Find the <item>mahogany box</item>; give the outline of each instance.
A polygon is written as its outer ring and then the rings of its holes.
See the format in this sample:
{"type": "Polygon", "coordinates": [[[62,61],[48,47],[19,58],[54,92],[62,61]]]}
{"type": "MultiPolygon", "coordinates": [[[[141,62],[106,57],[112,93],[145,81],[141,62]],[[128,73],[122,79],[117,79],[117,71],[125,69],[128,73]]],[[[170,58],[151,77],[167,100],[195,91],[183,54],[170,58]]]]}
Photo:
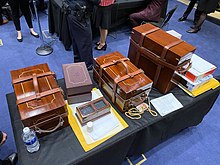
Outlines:
{"type": "Polygon", "coordinates": [[[152,85],[152,80],[145,75],[143,70],[138,68],[131,63],[129,59],[125,57],[117,51],[112,53],[107,54],[94,59],[94,66],[93,71],[94,79],[99,85],[114,104],[118,107],[121,112],[124,112],[131,108],[140,104],[145,101],[151,89],[152,85]]]}
{"type": "Polygon", "coordinates": [[[16,98],[16,102],[20,114],[21,120],[24,126],[25,127],[29,127],[35,130],[39,134],[37,135],[43,136],[47,134],[55,131],[69,125],[68,119],[68,115],[66,106],[62,90],[58,85],[54,73],[50,71],[50,70],[47,64],[41,64],[37,65],[15,70],[10,71],[12,79],[12,83],[14,88],[16,98]]]}
{"type": "Polygon", "coordinates": [[[93,83],[92,82],[88,71],[86,66],[85,62],[80,62],[76,63],[68,64],[63,64],[62,66],[63,68],[65,84],[66,86],[68,103],[71,104],[88,101],[91,101],[92,97],[92,95],[91,91],[93,87],[93,83]]]}
{"type": "Polygon", "coordinates": [[[197,48],[192,45],[169,34],[163,30],[151,24],[147,23],[148,24],[141,25],[133,28],[130,40],[130,45],[128,55],[128,57],[134,65],[144,70],[145,74],[151,79],[153,80],[153,86],[157,89],[162,93],[166,93],[171,90],[174,86],[171,81],[175,71],[177,71],[183,75],[191,66],[190,61],[193,53],[197,48]]]}

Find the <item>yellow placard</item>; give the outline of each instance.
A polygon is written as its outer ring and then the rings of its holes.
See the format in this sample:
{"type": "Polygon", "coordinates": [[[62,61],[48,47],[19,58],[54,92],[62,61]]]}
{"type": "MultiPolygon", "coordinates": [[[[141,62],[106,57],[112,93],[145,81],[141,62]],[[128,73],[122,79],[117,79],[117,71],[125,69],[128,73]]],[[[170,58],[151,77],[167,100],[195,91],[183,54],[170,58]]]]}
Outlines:
{"type": "Polygon", "coordinates": [[[220,83],[215,79],[213,78],[211,79],[206,83],[198,88],[192,91],[191,94],[195,97],[211,89],[214,89],[220,86],[220,83]]]}
{"type": "MultiPolygon", "coordinates": [[[[110,135],[91,144],[87,144],[82,132],[81,131],[80,126],[79,126],[77,121],[75,120],[77,120],[72,113],[72,110],[69,105],[67,105],[68,113],[68,118],[70,125],[72,129],[79,141],[81,145],[86,152],[94,148],[107,140],[119,132],[110,135]]],[[[119,122],[120,122],[123,127],[123,129],[127,128],[128,126],[128,125],[116,111],[112,106],[112,111],[117,118],[119,122]]]]}

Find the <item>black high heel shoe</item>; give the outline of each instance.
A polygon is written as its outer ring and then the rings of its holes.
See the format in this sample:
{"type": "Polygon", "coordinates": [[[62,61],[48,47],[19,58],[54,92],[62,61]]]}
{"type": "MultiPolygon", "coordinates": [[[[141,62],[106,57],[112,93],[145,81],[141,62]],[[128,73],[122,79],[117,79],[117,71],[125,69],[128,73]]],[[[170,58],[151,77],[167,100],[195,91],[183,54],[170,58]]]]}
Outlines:
{"type": "Polygon", "coordinates": [[[31,32],[29,33],[36,38],[39,38],[39,35],[37,33],[36,35],[31,32]]]}
{"type": "Polygon", "coordinates": [[[192,29],[185,31],[188,33],[196,33],[202,29],[200,28],[192,28],[192,29]]]}
{"type": "Polygon", "coordinates": [[[19,42],[22,42],[23,41],[23,37],[19,38],[21,39],[17,38],[18,43],[19,42]]]}
{"type": "Polygon", "coordinates": [[[95,47],[95,50],[102,51],[100,50],[106,51],[107,45],[106,43],[105,45],[104,45],[100,48],[99,49],[99,45],[95,47]]]}

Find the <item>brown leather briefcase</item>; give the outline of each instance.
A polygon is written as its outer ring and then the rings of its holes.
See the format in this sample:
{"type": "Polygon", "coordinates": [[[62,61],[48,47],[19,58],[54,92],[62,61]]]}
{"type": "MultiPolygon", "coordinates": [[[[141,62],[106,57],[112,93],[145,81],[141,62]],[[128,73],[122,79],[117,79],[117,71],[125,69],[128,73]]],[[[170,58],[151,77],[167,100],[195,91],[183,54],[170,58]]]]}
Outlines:
{"type": "Polygon", "coordinates": [[[94,67],[93,72],[94,78],[98,83],[103,90],[112,101],[123,113],[132,107],[141,104],[147,97],[151,89],[152,85],[152,80],[147,77],[144,73],[143,70],[139,69],[131,63],[129,59],[124,57],[123,55],[118,52],[114,52],[99,57],[94,60],[94,67]]]}
{"type": "Polygon", "coordinates": [[[143,24],[145,25],[138,26],[133,29],[130,40],[130,45],[128,55],[128,57],[134,65],[135,65],[139,68],[143,69],[145,73],[149,78],[153,80],[153,86],[158,89],[162,93],[166,93],[174,87],[176,86],[171,82],[175,72],[176,71],[183,73],[190,67],[190,61],[192,54],[196,48],[193,46],[167,33],[161,29],[151,24],[143,24]]]}
{"type": "Polygon", "coordinates": [[[33,66],[11,71],[12,82],[14,89],[16,97],[16,103],[18,107],[23,125],[34,129],[38,133],[42,136],[69,125],[67,116],[68,116],[64,98],[63,96],[62,89],[58,85],[54,73],[50,71],[50,70],[47,64],[38,64],[40,65],[33,66]]]}

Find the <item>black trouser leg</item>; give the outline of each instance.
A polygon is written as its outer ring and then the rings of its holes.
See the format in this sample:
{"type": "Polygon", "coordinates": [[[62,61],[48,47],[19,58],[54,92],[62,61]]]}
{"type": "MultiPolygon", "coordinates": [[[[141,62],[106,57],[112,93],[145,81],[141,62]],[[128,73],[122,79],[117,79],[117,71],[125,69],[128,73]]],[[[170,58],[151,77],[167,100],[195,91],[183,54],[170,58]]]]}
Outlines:
{"type": "Polygon", "coordinates": [[[92,33],[90,19],[86,19],[84,18],[80,21],[78,20],[76,16],[69,14],[68,17],[68,22],[72,43],[74,54],[79,54],[81,61],[84,61],[88,67],[90,65],[93,63],[92,46],[92,33]]]}
{"type": "Polygon", "coordinates": [[[183,17],[188,17],[188,16],[192,10],[194,6],[197,1],[198,0],[191,0],[186,10],[183,15],[183,17]]]}
{"type": "Polygon", "coordinates": [[[31,12],[29,6],[29,0],[20,0],[20,8],[24,16],[26,21],[29,28],[33,28],[31,16],[31,12]]]}
{"type": "Polygon", "coordinates": [[[15,0],[17,1],[13,0],[9,0],[9,4],[12,10],[12,16],[15,27],[17,31],[20,31],[21,29],[20,22],[19,18],[20,20],[19,13],[19,1],[15,0]]]}

